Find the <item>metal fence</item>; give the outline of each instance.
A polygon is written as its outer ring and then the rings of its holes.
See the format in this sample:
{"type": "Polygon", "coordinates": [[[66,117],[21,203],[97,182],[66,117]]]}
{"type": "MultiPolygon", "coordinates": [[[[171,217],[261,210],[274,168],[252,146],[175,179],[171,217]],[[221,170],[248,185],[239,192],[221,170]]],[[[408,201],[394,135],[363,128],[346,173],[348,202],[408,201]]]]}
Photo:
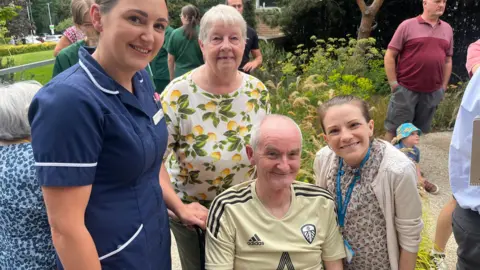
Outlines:
{"type": "Polygon", "coordinates": [[[54,57],[53,59],[45,60],[37,62],[21,65],[7,68],[3,69],[0,69],[0,76],[6,75],[18,72],[21,72],[30,69],[44,66],[52,64],[54,64],[55,60],[54,57]]]}

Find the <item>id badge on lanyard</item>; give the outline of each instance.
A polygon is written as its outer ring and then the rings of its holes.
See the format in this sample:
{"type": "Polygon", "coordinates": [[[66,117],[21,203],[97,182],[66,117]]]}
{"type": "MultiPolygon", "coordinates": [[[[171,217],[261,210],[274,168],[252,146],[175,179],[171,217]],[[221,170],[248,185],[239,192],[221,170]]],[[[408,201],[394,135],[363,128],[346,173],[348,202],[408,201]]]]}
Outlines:
{"type": "MultiPolygon", "coordinates": [[[[341,184],[341,178],[344,173],[342,169],[343,165],[343,160],[341,157],[339,160],[338,170],[337,174],[336,183],[336,196],[338,212],[338,219],[340,227],[343,228],[345,225],[345,219],[347,210],[355,184],[361,177],[360,171],[368,159],[370,155],[370,148],[369,148],[366,155],[362,161],[358,169],[354,170],[354,177],[347,190],[345,196],[345,201],[342,197],[341,184]]],[[[347,257],[346,256],[347,263],[351,263],[352,260],[355,254],[354,250],[352,248],[346,239],[344,239],[345,250],[347,257]]]]}

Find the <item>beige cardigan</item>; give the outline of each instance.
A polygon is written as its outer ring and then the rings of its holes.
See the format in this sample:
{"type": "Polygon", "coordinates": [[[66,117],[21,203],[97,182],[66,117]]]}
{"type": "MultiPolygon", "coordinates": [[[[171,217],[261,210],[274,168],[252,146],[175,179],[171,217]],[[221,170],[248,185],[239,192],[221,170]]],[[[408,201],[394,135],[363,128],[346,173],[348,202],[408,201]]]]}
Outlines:
{"type": "MultiPolygon", "coordinates": [[[[406,251],[414,253],[418,252],[423,227],[422,214],[422,206],[416,185],[417,179],[416,168],[412,161],[403,153],[390,144],[383,141],[381,142],[386,144],[384,155],[377,175],[372,184],[375,195],[386,219],[387,239],[387,244],[391,270],[399,270],[400,247],[406,251]]],[[[314,169],[316,177],[316,184],[327,189],[327,175],[334,163],[336,155],[331,149],[325,147],[317,152],[314,164],[314,169]]]]}

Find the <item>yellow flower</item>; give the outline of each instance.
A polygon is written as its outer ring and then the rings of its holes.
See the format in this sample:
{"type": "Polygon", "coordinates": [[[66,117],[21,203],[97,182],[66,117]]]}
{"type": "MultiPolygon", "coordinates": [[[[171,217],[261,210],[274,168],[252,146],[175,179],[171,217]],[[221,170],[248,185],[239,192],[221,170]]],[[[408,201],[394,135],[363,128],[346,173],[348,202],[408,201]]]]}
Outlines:
{"type": "Polygon", "coordinates": [[[172,92],[170,96],[170,100],[172,101],[176,100],[175,101],[181,96],[181,92],[179,90],[176,90],[172,91],[172,92]]]}
{"type": "Polygon", "coordinates": [[[180,175],[188,175],[188,170],[184,168],[184,169],[181,170],[180,175]]]}
{"type": "Polygon", "coordinates": [[[198,125],[194,127],[193,128],[193,132],[195,136],[197,136],[202,135],[204,131],[202,127],[203,126],[198,125]]]}
{"type": "Polygon", "coordinates": [[[236,122],[234,121],[229,121],[227,125],[227,129],[230,130],[235,130],[237,127],[238,126],[236,122]]]}
{"type": "Polygon", "coordinates": [[[222,177],[217,177],[216,179],[212,181],[212,185],[214,186],[218,186],[221,185],[222,181],[222,177]]]}
{"type": "Polygon", "coordinates": [[[193,165],[191,163],[187,163],[187,167],[190,171],[191,170],[193,169],[193,165]]]}
{"type": "Polygon", "coordinates": [[[257,88],[261,90],[265,90],[266,89],[265,85],[261,82],[258,82],[257,85],[256,89],[257,88]]]}
{"type": "Polygon", "coordinates": [[[251,102],[247,102],[246,105],[246,112],[249,112],[253,110],[254,106],[255,105],[251,102]]]}
{"type": "Polygon", "coordinates": [[[205,105],[206,110],[212,112],[216,110],[216,104],[211,101],[206,104],[205,105]]]}
{"type": "Polygon", "coordinates": [[[257,99],[261,96],[260,95],[258,91],[257,90],[253,90],[251,93],[251,97],[257,99]]]}
{"type": "Polygon", "coordinates": [[[227,168],[225,169],[221,172],[221,174],[224,178],[225,177],[229,175],[230,173],[230,169],[227,168]]]}
{"type": "Polygon", "coordinates": [[[209,132],[208,135],[208,141],[213,142],[217,140],[217,137],[215,133],[209,132]]]}
{"type": "Polygon", "coordinates": [[[164,101],[162,101],[162,108],[165,113],[167,112],[168,108],[168,106],[166,102],[164,101]]]}
{"type": "Polygon", "coordinates": [[[213,152],[212,154],[211,152],[211,157],[216,161],[220,160],[221,156],[221,153],[219,152],[213,152]]]}
{"type": "Polygon", "coordinates": [[[201,200],[206,200],[207,199],[207,195],[204,193],[199,193],[197,197],[201,200]]]}
{"type": "Polygon", "coordinates": [[[239,132],[240,136],[245,136],[248,131],[248,128],[244,126],[242,126],[239,128],[239,132]]]}
{"type": "Polygon", "coordinates": [[[170,102],[170,106],[175,112],[177,105],[172,102],[171,104],[170,102]]]}
{"type": "Polygon", "coordinates": [[[195,142],[194,138],[192,134],[187,134],[189,135],[186,135],[185,139],[187,143],[191,145],[192,144],[195,142]]]}
{"type": "Polygon", "coordinates": [[[238,162],[242,160],[242,156],[239,154],[235,154],[232,158],[233,161],[237,161],[238,162]]]}

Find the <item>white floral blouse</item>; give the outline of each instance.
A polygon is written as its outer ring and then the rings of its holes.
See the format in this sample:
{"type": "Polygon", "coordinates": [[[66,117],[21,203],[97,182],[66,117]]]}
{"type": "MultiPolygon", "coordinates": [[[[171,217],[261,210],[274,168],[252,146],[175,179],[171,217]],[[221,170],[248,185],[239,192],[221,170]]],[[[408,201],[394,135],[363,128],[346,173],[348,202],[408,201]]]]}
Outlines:
{"type": "Polygon", "coordinates": [[[168,147],[165,164],[177,194],[184,202],[192,202],[197,201],[208,207],[215,196],[232,186],[250,179],[254,171],[247,158],[245,146],[250,140],[252,128],[262,120],[264,116],[270,112],[269,94],[264,84],[254,77],[243,73],[243,82],[240,88],[230,94],[216,95],[203,90],[193,82],[191,76],[197,70],[193,70],[171,82],[162,94],[161,98],[169,133],[168,147]]]}

